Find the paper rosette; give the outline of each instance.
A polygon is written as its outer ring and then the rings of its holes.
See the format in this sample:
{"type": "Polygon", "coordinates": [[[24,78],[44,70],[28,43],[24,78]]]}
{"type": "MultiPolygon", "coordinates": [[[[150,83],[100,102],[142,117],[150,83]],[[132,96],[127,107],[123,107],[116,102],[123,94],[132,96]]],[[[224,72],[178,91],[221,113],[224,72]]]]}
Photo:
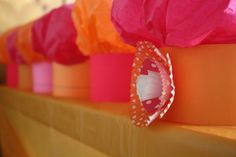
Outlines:
{"type": "Polygon", "coordinates": [[[131,116],[132,122],[136,125],[141,127],[148,126],[151,122],[157,118],[162,118],[168,110],[173,102],[175,94],[175,88],[173,79],[172,68],[171,62],[168,53],[162,54],[152,43],[145,41],[141,41],[137,43],[137,52],[134,61],[133,66],[131,86],[131,96],[130,94],[132,107],[131,116]]]}
{"type": "Polygon", "coordinates": [[[222,1],[220,0],[213,1],[209,0],[192,1],[188,0],[179,1],[169,0],[131,0],[113,0],[112,21],[123,39],[128,43],[132,45],[137,45],[137,52],[133,66],[132,83],[131,82],[132,119],[135,124],[139,126],[147,126],[157,117],[163,117],[173,102],[175,93],[175,88],[173,78],[171,62],[168,54],[159,51],[158,48],[170,46],[185,47],[190,47],[202,44],[236,43],[236,32],[235,28],[236,24],[236,12],[233,11],[236,9],[235,3],[231,0],[222,1]]]}
{"type": "Polygon", "coordinates": [[[19,52],[24,60],[29,64],[42,61],[45,61],[46,59],[42,54],[38,53],[37,52],[33,50],[32,35],[32,27],[34,23],[32,22],[27,24],[26,24],[20,27],[17,34],[17,47],[19,51],[19,52]]]}
{"type": "Polygon", "coordinates": [[[82,51],[85,55],[89,55],[105,53],[130,53],[135,51],[134,48],[124,43],[115,29],[110,19],[110,13],[112,4],[112,0],[77,0],[74,9],[73,14],[73,18],[78,34],[77,39],[77,43],[82,51]]]}
{"type": "Polygon", "coordinates": [[[72,9],[72,5],[65,5],[63,6],[53,10],[41,18],[35,21],[32,27],[32,34],[33,50],[41,54],[46,57],[50,61],[54,61],[63,64],[73,64],[81,62],[88,58],[81,53],[81,52],[77,46],[75,40],[76,42],[76,37],[77,35],[76,30],[73,23],[71,13],[72,9]]]}

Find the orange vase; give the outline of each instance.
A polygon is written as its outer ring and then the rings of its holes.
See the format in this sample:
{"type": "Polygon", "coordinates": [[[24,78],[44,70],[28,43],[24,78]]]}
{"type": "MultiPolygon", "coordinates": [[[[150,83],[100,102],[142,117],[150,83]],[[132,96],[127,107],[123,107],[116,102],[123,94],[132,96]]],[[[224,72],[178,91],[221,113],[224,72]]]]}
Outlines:
{"type": "Polygon", "coordinates": [[[236,125],[236,74],[235,70],[236,64],[236,45],[231,44],[225,45],[204,45],[191,48],[167,48],[163,50],[169,52],[172,60],[174,77],[176,88],[176,94],[174,103],[165,117],[167,120],[181,123],[205,125],[236,125]]]}
{"type": "Polygon", "coordinates": [[[81,63],[73,65],[62,65],[57,63],[53,63],[53,95],[56,96],[60,97],[73,98],[88,99],[89,97],[89,85],[90,81],[89,72],[90,68],[89,61],[86,61],[81,63]]]}
{"type": "Polygon", "coordinates": [[[19,81],[18,79],[18,88],[22,90],[31,91],[32,89],[32,66],[30,65],[20,64],[18,68],[19,71],[18,72],[19,76],[18,77],[19,81]]]}

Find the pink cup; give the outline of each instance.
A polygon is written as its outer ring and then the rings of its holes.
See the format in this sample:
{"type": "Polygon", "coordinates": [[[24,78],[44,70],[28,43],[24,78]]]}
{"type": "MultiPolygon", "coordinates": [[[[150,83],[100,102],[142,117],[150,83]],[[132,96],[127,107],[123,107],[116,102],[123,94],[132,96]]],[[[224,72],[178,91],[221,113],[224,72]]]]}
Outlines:
{"type": "Polygon", "coordinates": [[[43,93],[47,94],[52,92],[52,64],[48,62],[39,62],[41,63],[36,63],[32,65],[33,84],[33,91],[36,93],[43,93]]]}
{"type": "Polygon", "coordinates": [[[108,53],[106,54],[100,54],[91,56],[91,97],[92,101],[97,102],[128,102],[130,98],[129,97],[130,89],[131,73],[132,63],[134,58],[134,54],[114,54],[108,53]]]}
{"type": "Polygon", "coordinates": [[[12,88],[16,88],[18,85],[18,65],[13,63],[14,64],[7,64],[6,66],[7,70],[6,75],[7,86],[12,88]]]}

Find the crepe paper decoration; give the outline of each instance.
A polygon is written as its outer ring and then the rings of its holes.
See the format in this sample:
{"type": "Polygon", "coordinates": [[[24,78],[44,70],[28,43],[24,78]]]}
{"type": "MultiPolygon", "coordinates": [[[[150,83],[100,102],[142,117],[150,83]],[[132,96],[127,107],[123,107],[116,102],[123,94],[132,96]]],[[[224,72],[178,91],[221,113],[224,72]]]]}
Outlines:
{"type": "Polygon", "coordinates": [[[199,1],[185,0],[180,1],[172,0],[121,0],[114,0],[113,3],[112,16],[112,20],[118,31],[125,41],[133,45],[134,45],[139,41],[146,40],[151,42],[158,47],[170,46],[185,47],[190,47],[202,44],[236,43],[236,13],[236,4],[233,0],[214,0],[216,1],[208,0],[197,0],[199,1]]]}
{"type": "Polygon", "coordinates": [[[85,61],[78,64],[70,65],[64,65],[56,63],[53,63],[53,95],[59,97],[74,98],[78,98],[82,100],[87,100],[89,99],[89,95],[90,87],[89,88],[90,80],[90,66],[89,61],[85,61]]]}
{"type": "Polygon", "coordinates": [[[131,96],[130,94],[131,99],[132,109],[131,114],[132,112],[131,118],[133,123],[138,126],[142,127],[147,126],[153,121],[157,118],[162,118],[168,110],[173,102],[175,93],[175,88],[173,80],[172,67],[168,52],[167,54],[162,54],[152,43],[145,41],[140,41],[137,45],[137,52],[134,60],[132,73],[131,88],[131,96]]]}
{"type": "Polygon", "coordinates": [[[135,53],[135,48],[128,45],[123,42],[118,33],[115,29],[110,19],[110,14],[111,10],[112,0],[76,0],[73,15],[73,19],[78,33],[77,40],[77,44],[80,48],[83,54],[88,55],[98,54],[105,53],[135,53]]]}
{"type": "Polygon", "coordinates": [[[19,51],[16,46],[17,38],[18,29],[15,30],[9,34],[9,36],[7,38],[7,46],[8,54],[10,57],[12,62],[19,64],[21,63],[25,63],[21,56],[19,51]]]}
{"type": "Polygon", "coordinates": [[[33,49],[37,52],[48,58],[49,61],[54,61],[58,63],[70,65],[68,64],[74,64],[82,62],[87,59],[81,52],[77,46],[75,42],[77,33],[76,32],[72,19],[71,14],[72,6],[70,5],[65,5],[56,9],[55,9],[41,18],[35,21],[33,25],[32,31],[32,35],[33,49]]]}
{"type": "Polygon", "coordinates": [[[32,66],[30,65],[23,64],[19,64],[18,67],[18,88],[22,90],[29,91],[33,90],[32,89],[32,66]]]}
{"type": "Polygon", "coordinates": [[[20,27],[17,34],[17,49],[18,49],[20,54],[25,61],[26,63],[31,64],[37,62],[45,61],[46,59],[46,57],[41,54],[36,52],[33,50],[32,41],[32,30],[33,22],[26,24],[20,27]]]}
{"type": "Polygon", "coordinates": [[[134,58],[134,54],[117,54],[106,53],[102,54],[96,54],[90,57],[91,69],[90,67],[91,81],[91,100],[94,102],[129,102],[130,96],[129,98],[130,92],[130,87],[129,85],[131,81],[131,75],[132,63],[134,58]]]}
{"type": "Polygon", "coordinates": [[[190,48],[180,48],[172,47],[162,48],[161,51],[165,53],[168,52],[171,57],[173,68],[176,91],[175,99],[173,105],[164,117],[164,119],[168,121],[193,125],[206,125],[217,126],[221,125],[225,126],[229,125],[234,126],[236,125],[236,99],[235,94],[236,90],[236,75],[235,71],[236,63],[236,44],[217,44],[215,45],[202,45],[190,48]]]}
{"type": "Polygon", "coordinates": [[[48,62],[39,62],[41,63],[36,63],[32,64],[32,68],[33,82],[33,91],[36,93],[46,93],[48,94],[52,92],[52,64],[48,62]]]}
{"type": "Polygon", "coordinates": [[[6,67],[6,76],[7,86],[12,88],[16,88],[18,85],[18,65],[13,63],[11,64],[7,64],[6,67]]]}

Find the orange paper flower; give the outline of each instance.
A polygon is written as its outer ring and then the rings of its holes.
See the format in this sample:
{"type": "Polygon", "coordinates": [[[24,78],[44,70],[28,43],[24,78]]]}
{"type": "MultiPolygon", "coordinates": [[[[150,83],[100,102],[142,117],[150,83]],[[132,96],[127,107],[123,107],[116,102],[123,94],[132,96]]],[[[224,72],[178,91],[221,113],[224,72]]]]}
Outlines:
{"type": "Polygon", "coordinates": [[[74,8],[73,15],[73,19],[78,33],[77,42],[81,50],[85,55],[89,55],[101,53],[129,53],[135,51],[134,47],[132,47],[124,43],[115,29],[110,19],[110,15],[112,3],[112,0],[77,0],[74,8]]]}

